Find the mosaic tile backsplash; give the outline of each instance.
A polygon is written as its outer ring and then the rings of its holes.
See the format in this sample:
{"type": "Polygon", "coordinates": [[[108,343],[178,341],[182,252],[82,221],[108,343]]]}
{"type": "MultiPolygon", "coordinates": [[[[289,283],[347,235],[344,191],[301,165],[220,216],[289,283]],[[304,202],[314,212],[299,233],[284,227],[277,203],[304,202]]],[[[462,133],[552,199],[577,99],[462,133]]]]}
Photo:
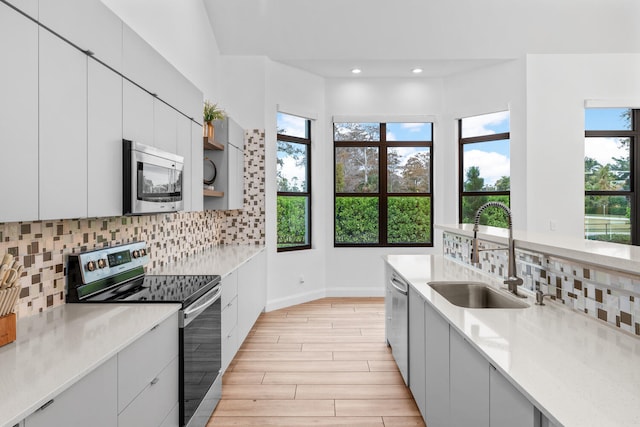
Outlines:
{"type": "Polygon", "coordinates": [[[252,130],[245,134],[245,197],[243,210],[185,212],[129,217],[116,217],[47,221],[0,223],[0,254],[11,253],[26,267],[20,281],[22,288],[16,310],[18,317],[23,317],[64,304],[66,281],[66,255],[108,246],[113,246],[136,241],[146,241],[150,249],[150,267],[176,262],[216,244],[265,244],[265,167],[264,130],[252,130]]]}
{"type": "MultiPolygon", "coordinates": [[[[549,255],[516,248],[516,260],[517,275],[524,279],[523,289],[533,292],[539,288],[544,294],[551,294],[551,300],[560,303],[640,337],[640,276],[605,269],[549,255]]],[[[470,249],[473,240],[469,237],[445,232],[443,238],[443,252],[445,256],[471,266],[470,249]]],[[[481,252],[480,263],[476,268],[496,277],[507,277],[507,252],[502,250],[481,252]]],[[[490,242],[482,241],[482,248],[498,248],[502,246],[490,242]]]]}

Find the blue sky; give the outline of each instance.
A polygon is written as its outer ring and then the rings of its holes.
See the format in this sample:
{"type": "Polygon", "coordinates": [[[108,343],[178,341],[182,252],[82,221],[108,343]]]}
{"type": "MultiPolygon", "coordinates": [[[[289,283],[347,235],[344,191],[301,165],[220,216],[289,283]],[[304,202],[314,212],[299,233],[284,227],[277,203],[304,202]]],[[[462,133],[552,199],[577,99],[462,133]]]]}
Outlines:
{"type": "MultiPolygon", "coordinates": [[[[504,176],[510,176],[510,139],[491,142],[467,144],[464,147],[464,158],[463,164],[466,172],[472,166],[477,166],[480,170],[481,177],[484,178],[485,185],[494,185],[497,180],[504,176]]],[[[462,137],[470,137],[488,135],[510,132],[510,115],[509,111],[503,111],[501,112],[491,113],[462,119],[462,137]]]]}
{"type": "Polygon", "coordinates": [[[629,125],[622,117],[625,111],[629,110],[625,108],[589,108],[585,110],[585,130],[626,130],[630,129],[629,125]]]}

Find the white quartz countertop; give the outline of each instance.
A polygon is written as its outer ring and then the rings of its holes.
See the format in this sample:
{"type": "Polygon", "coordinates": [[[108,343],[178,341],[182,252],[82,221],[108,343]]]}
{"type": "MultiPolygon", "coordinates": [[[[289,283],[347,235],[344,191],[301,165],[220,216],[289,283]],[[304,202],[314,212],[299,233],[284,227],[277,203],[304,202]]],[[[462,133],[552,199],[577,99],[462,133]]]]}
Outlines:
{"type": "MultiPolygon", "coordinates": [[[[636,246],[589,240],[580,238],[574,238],[554,233],[538,233],[518,230],[514,230],[513,235],[516,247],[544,253],[610,269],[636,274],[640,271],[640,247],[636,246]]],[[[508,229],[485,226],[479,226],[479,238],[499,243],[508,243],[508,229]]],[[[444,231],[460,235],[473,237],[473,224],[453,224],[451,225],[436,225],[435,227],[444,231]]]]}
{"type": "Polygon", "coordinates": [[[594,319],[568,309],[557,303],[545,302],[546,306],[537,306],[529,299],[530,308],[521,309],[468,309],[454,306],[428,286],[427,282],[443,280],[464,280],[483,281],[495,286],[503,286],[500,281],[441,256],[419,255],[389,255],[384,259],[419,292],[439,312],[517,388],[554,423],[568,427],[619,427],[640,425],[640,340],[594,319]]]}
{"type": "Polygon", "coordinates": [[[180,309],[180,304],[138,304],[126,305],[104,304],[66,304],[59,307],[17,321],[17,340],[0,348],[0,426],[11,427],[29,415],[52,398],[59,394],[180,309]]]}
{"type": "Polygon", "coordinates": [[[248,261],[266,248],[262,245],[222,245],[220,246],[213,246],[199,253],[192,255],[185,259],[174,263],[170,263],[160,267],[149,269],[147,274],[174,275],[201,274],[217,274],[223,277],[223,278],[248,261]]]}

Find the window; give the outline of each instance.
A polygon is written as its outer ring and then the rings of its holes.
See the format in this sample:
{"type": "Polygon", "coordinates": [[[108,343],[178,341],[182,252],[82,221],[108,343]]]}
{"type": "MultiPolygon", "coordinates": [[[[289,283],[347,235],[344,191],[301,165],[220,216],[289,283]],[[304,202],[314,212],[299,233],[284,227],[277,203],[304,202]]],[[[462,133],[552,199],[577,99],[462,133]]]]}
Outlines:
{"type": "Polygon", "coordinates": [[[432,123],[334,123],[335,195],[335,227],[334,246],[432,246],[432,123]]]}
{"type": "Polygon", "coordinates": [[[311,248],[311,120],[282,113],[277,113],[277,245],[278,251],[287,251],[311,248]]]}
{"type": "Polygon", "coordinates": [[[585,114],[585,238],[589,239],[636,245],[640,244],[635,220],[638,210],[638,198],[635,190],[638,188],[640,176],[636,171],[640,164],[639,151],[636,145],[640,139],[640,111],[626,108],[587,108],[585,114]]]}
{"type": "MultiPolygon", "coordinates": [[[[498,201],[510,206],[510,115],[509,111],[494,113],[459,119],[459,217],[461,223],[474,223],[476,211],[484,204],[489,201],[498,201]]],[[[480,224],[508,228],[508,217],[504,211],[496,209],[486,209],[480,219],[480,224]]]]}

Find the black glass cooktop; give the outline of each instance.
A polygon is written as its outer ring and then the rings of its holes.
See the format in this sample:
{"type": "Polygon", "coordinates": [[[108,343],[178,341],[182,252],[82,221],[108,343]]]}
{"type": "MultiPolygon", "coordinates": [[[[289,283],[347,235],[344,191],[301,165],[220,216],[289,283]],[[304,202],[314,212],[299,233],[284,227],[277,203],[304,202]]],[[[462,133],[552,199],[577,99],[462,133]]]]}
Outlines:
{"type": "Polygon", "coordinates": [[[181,303],[186,307],[218,284],[220,280],[220,275],[172,275],[168,276],[146,275],[134,279],[89,297],[83,301],[88,302],[170,302],[181,303]]]}

